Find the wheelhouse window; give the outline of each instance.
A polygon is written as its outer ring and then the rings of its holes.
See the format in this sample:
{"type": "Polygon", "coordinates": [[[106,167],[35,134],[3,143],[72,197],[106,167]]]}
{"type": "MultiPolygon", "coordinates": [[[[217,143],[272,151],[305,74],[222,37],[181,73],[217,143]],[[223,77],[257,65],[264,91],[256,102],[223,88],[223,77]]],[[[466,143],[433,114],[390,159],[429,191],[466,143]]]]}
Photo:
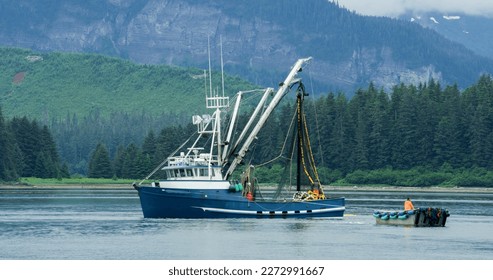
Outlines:
{"type": "Polygon", "coordinates": [[[208,173],[208,169],[204,168],[199,169],[200,171],[200,176],[206,176],[210,175],[208,173]]]}

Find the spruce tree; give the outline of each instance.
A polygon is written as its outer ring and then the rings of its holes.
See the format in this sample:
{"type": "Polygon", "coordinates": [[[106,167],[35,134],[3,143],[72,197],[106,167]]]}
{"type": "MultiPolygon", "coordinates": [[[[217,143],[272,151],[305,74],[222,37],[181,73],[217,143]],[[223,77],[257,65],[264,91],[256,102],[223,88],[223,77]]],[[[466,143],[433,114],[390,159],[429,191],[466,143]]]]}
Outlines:
{"type": "Polygon", "coordinates": [[[15,158],[16,152],[16,147],[14,143],[14,139],[11,135],[9,129],[4,120],[1,108],[0,109],[0,181],[8,181],[17,179],[18,176],[16,160],[15,158]]]}
{"type": "Polygon", "coordinates": [[[126,148],[122,166],[122,178],[131,179],[133,179],[140,178],[139,165],[138,166],[140,154],[139,148],[134,144],[132,143],[126,148]]]}
{"type": "Polygon", "coordinates": [[[369,141],[369,149],[370,169],[378,169],[383,168],[390,164],[389,137],[390,122],[389,111],[389,99],[387,94],[382,89],[380,92],[371,94],[370,112],[369,120],[370,124],[369,141]]]}
{"type": "Polygon", "coordinates": [[[40,130],[38,125],[36,121],[31,122],[25,117],[20,118],[16,118],[12,119],[11,124],[11,128],[15,138],[15,140],[22,154],[23,161],[23,165],[19,175],[23,177],[30,177],[35,176],[34,174],[36,166],[36,161],[38,157],[38,153],[41,151],[39,142],[40,136],[40,130]]]}
{"type": "Polygon", "coordinates": [[[43,151],[39,153],[38,153],[36,158],[33,172],[33,176],[39,178],[57,178],[58,176],[58,170],[50,155],[47,152],[43,151]]]}
{"type": "Polygon", "coordinates": [[[106,145],[99,143],[91,156],[89,163],[88,177],[93,178],[112,178],[114,173],[112,169],[108,151],[107,152],[106,145]]]}
{"type": "Polygon", "coordinates": [[[118,178],[123,178],[123,168],[125,156],[125,148],[124,146],[120,144],[117,148],[113,161],[114,175],[118,178]]]}
{"type": "Polygon", "coordinates": [[[391,109],[392,127],[390,136],[392,153],[391,164],[395,169],[407,169],[412,168],[415,162],[415,156],[417,152],[416,125],[417,113],[415,101],[416,95],[416,86],[409,86],[401,85],[394,88],[391,100],[391,109]]]}
{"type": "Polygon", "coordinates": [[[151,130],[147,135],[142,145],[142,152],[143,154],[148,156],[150,161],[152,165],[157,165],[160,163],[161,159],[155,159],[157,141],[153,130],[151,130]]]}

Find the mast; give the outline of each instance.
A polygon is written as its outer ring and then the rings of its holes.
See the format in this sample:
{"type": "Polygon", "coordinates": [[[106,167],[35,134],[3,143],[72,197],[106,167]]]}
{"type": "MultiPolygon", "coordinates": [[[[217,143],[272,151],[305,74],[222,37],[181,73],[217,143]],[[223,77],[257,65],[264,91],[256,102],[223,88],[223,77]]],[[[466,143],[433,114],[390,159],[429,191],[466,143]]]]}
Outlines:
{"type": "Polygon", "coordinates": [[[209,93],[211,96],[212,98],[212,79],[211,62],[210,45],[210,40],[208,35],[208,54],[209,78],[209,93]]]}
{"type": "MultiPolygon", "coordinates": [[[[217,108],[217,114],[216,118],[217,124],[217,155],[218,165],[222,165],[222,157],[223,159],[222,152],[222,146],[221,146],[223,142],[222,140],[221,127],[221,112],[220,108],[217,108]]],[[[222,99],[226,98],[225,97],[224,78],[224,69],[222,43],[222,36],[220,36],[220,55],[221,69],[222,91],[222,99]]],[[[229,106],[229,101],[228,103],[228,108],[229,106]]]]}
{"type": "Polygon", "coordinates": [[[251,144],[256,137],[260,130],[262,128],[272,112],[293,84],[299,82],[299,79],[295,79],[296,75],[302,70],[302,66],[313,58],[309,57],[307,58],[298,59],[298,60],[294,65],[284,82],[280,84],[280,87],[265,111],[261,116],[259,120],[248,137],[245,141],[242,147],[224,175],[224,179],[227,179],[233,172],[236,168],[238,164],[242,161],[251,144]]]}
{"type": "Polygon", "coordinates": [[[297,136],[298,134],[297,141],[297,177],[296,186],[298,193],[301,189],[301,165],[302,149],[303,127],[303,123],[301,119],[302,115],[302,97],[303,93],[301,93],[298,89],[297,94],[297,136]]]}
{"type": "MultiPolygon", "coordinates": [[[[302,82],[300,82],[297,91],[297,108],[296,112],[297,118],[297,152],[297,192],[301,191],[301,175],[302,167],[306,170],[304,158],[305,154],[303,150],[308,143],[308,135],[305,136],[306,123],[305,123],[303,107],[304,97],[309,95],[304,91],[304,86],[302,82]]],[[[311,150],[307,152],[311,155],[311,150]]]]}
{"type": "Polygon", "coordinates": [[[220,36],[220,47],[221,63],[221,70],[222,86],[222,96],[224,97],[225,92],[224,79],[224,70],[223,55],[222,40],[222,36],[220,36]]]}
{"type": "MultiPolygon", "coordinates": [[[[221,145],[222,141],[221,130],[221,109],[229,107],[229,97],[224,96],[224,77],[223,80],[223,92],[221,97],[218,91],[214,92],[212,90],[212,76],[210,46],[210,41],[208,36],[208,47],[209,69],[209,87],[210,91],[209,95],[206,95],[206,108],[211,109],[215,109],[212,119],[214,123],[212,125],[212,137],[210,154],[209,159],[209,173],[210,175],[211,164],[214,158],[213,155],[214,145],[216,145],[217,153],[217,164],[222,166],[222,152],[221,145]]],[[[223,68],[222,51],[221,49],[221,70],[223,73],[223,68]]]]}

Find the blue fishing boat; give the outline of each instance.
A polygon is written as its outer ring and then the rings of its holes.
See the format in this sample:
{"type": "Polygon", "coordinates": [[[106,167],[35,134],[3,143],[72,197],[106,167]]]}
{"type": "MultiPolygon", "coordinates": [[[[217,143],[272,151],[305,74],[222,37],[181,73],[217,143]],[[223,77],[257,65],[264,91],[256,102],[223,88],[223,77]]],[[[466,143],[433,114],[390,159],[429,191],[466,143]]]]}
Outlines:
{"type": "Polygon", "coordinates": [[[248,121],[240,131],[235,132],[242,96],[251,92],[238,92],[235,97],[235,105],[229,118],[222,117],[230,108],[229,97],[224,95],[224,85],[222,94],[212,92],[212,82],[209,74],[210,91],[206,95],[206,108],[214,112],[210,115],[193,116],[192,121],[197,127],[196,138],[191,137],[140,183],[134,183],[134,187],[138,192],[143,212],[144,218],[232,218],[343,217],[345,209],[345,197],[330,198],[324,191],[317,172],[311,150],[306,120],[303,110],[303,101],[306,94],[303,84],[298,76],[303,67],[312,58],[304,58],[297,61],[274,95],[274,88],[262,89],[260,100],[253,111],[248,121]],[[295,174],[296,179],[291,183],[276,187],[261,188],[255,177],[255,166],[248,164],[239,177],[235,180],[232,173],[242,164],[249,149],[278,103],[292,89],[296,89],[297,104],[289,135],[293,135],[293,144],[287,144],[293,153],[294,165],[286,165],[285,169],[295,174]],[[150,178],[159,170],[166,178],[149,182],[150,178]],[[222,126],[227,126],[227,130],[223,132],[222,126]],[[224,125],[226,119],[230,120],[224,125]]]}

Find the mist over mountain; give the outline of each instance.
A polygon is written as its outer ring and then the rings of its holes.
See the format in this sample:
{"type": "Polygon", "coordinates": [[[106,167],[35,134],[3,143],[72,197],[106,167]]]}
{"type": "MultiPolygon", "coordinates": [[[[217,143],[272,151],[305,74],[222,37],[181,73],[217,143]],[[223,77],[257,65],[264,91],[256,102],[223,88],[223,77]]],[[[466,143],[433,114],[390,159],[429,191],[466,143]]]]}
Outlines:
{"type": "Polygon", "coordinates": [[[388,89],[397,84],[426,82],[431,78],[446,83],[458,83],[462,89],[475,82],[481,73],[493,73],[493,61],[476,54],[462,45],[450,41],[432,30],[408,20],[360,16],[325,0],[310,0],[290,1],[286,0],[216,1],[176,0],[163,1],[151,0],[52,0],[48,1],[20,0],[0,2],[0,45],[27,48],[39,51],[90,52],[120,57],[144,64],[164,64],[207,68],[208,57],[207,48],[209,37],[215,69],[219,68],[219,43],[222,38],[226,73],[243,77],[256,84],[271,86],[278,84],[295,60],[300,57],[310,56],[315,57],[309,68],[311,80],[317,91],[343,90],[349,93],[359,87],[366,87],[371,81],[378,87],[388,89]]]}

